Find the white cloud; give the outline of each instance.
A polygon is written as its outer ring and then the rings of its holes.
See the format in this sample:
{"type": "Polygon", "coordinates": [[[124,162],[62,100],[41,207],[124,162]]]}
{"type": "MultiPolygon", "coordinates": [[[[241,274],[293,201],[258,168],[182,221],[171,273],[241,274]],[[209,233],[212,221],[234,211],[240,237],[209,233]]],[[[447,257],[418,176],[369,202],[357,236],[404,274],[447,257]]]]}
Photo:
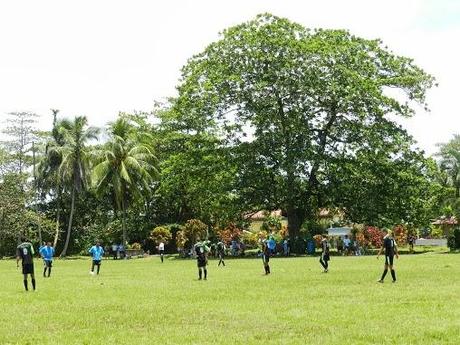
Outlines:
{"type": "MultiPolygon", "coordinates": [[[[307,27],[346,28],[355,34],[369,38],[381,38],[395,53],[413,57],[418,64],[438,79],[440,86],[429,93],[428,101],[432,111],[429,115],[421,111],[414,119],[401,121],[429,153],[434,151],[436,142],[447,140],[452,133],[457,132],[460,122],[456,116],[456,82],[460,77],[456,64],[460,57],[456,46],[460,31],[459,7],[456,1],[340,1],[241,1],[167,1],[163,2],[145,1],[70,1],[33,0],[0,2],[0,116],[8,111],[29,110],[44,115],[50,114],[49,108],[57,108],[67,115],[86,114],[92,124],[100,126],[114,119],[118,111],[150,110],[154,100],[174,95],[181,68],[189,58],[218,37],[218,32],[229,26],[251,19],[258,13],[267,12],[286,17],[307,27]]],[[[43,127],[50,125],[51,115],[44,117],[43,127]]]]}

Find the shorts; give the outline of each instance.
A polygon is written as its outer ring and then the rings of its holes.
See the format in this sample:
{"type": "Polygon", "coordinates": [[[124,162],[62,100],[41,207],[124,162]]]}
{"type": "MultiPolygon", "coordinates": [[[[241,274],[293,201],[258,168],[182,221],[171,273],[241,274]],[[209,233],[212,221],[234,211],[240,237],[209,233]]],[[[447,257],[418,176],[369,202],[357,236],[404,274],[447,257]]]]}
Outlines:
{"type": "Polygon", "coordinates": [[[393,265],[394,255],[385,255],[385,264],[387,265],[391,265],[391,266],[393,265]]]}
{"type": "Polygon", "coordinates": [[[23,264],[22,267],[22,273],[25,274],[34,274],[34,265],[32,264],[23,264]]]}
{"type": "Polygon", "coordinates": [[[323,261],[330,261],[330,255],[328,254],[323,254],[325,255],[321,255],[323,256],[321,257],[323,261]]]}
{"type": "Polygon", "coordinates": [[[159,251],[160,255],[164,255],[164,250],[161,250],[159,251]]]}
{"type": "Polygon", "coordinates": [[[269,255],[263,254],[262,259],[263,257],[263,262],[265,263],[269,263],[270,257],[269,255]]]}
{"type": "Polygon", "coordinates": [[[207,262],[206,258],[202,258],[198,257],[197,260],[197,266],[200,267],[205,267],[207,264],[207,262]]]}
{"type": "Polygon", "coordinates": [[[44,260],[44,266],[48,268],[51,268],[52,266],[52,261],[50,260],[44,260]]]}
{"type": "Polygon", "coordinates": [[[96,265],[100,266],[101,262],[101,260],[93,260],[93,264],[96,265]]]}

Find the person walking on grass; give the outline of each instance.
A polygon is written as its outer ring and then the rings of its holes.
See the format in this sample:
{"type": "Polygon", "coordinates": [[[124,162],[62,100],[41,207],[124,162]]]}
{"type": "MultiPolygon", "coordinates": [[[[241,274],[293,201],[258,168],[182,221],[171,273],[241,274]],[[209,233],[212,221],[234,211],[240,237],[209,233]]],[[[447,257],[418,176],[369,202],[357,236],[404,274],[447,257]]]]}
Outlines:
{"type": "Polygon", "coordinates": [[[271,253],[267,239],[262,242],[262,259],[265,271],[266,276],[267,275],[271,273],[270,270],[269,262],[271,253]]]}
{"type": "Polygon", "coordinates": [[[326,234],[323,234],[322,237],[321,245],[322,251],[319,262],[320,262],[324,269],[324,271],[322,272],[327,273],[328,271],[328,262],[330,259],[330,245],[328,241],[327,236],[326,234]]]}
{"type": "Polygon", "coordinates": [[[39,252],[42,257],[44,261],[44,266],[43,277],[46,277],[46,272],[48,271],[47,277],[50,277],[53,259],[55,251],[50,242],[47,242],[46,245],[41,247],[39,251],[39,252]]]}
{"type": "Polygon", "coordinates": [[[92,258],[92,264],[90,274],[94,276],[94,267],[97,266],[97,274],[99,274],[101,262],[102,258],[104,254],[104,250],[99,241],[96,241],[96,244],[90,248],[89,253],[91,254],[92,258]]]}
{"type": "Polygon", "coordinates": [[[162,263],[164,262],[164,242],[161,241],[158,246],[159,254],[160,254],[160,258],[162,263]]]}
{"type": "Polygon", "coordinates": [[[385,234],[383,244],[381,248],[378,253],[377,258],[378,259],[382,252],[385,251],[385,261],[384,270],[380,280],[377,281],[382,284],[386,275],[389,267],[394,284],[396,281],[396,274],[393,265],[394,257],[399,258],[397,246],[395,241],[392,235],[392,230],[384,230],[385,234]]]}
{"type": "Polygon", "coordinates": [[[203,277],[203,273],[204,275],[204,280],[207,280],[207,270],[206,268],[208,260],[207,256],[210,250],[207,240],[202,242],[199,239],[198,242],[195,244],[194,249],[196,255],[197,261],[199,279],[200,281],[203,277]]]}
{"type": "Polygon", "coordinates": [[[222,265],[221,264],[221,262],[224,267],[225,265],[224,257],[225,255],[225,245],[222,240],[217,243],[217,253],[219,260],[218,266],[222,265]]]}
{"type": "Polygon", "coordinates": [[[17,246],[17,251],[16,255],[17,261],[17,268],[19,268],[19,260],[23,261],[22,262],[22,273],[24,277],[24,287],[27,292],[28,290],[28,275],[32,276],[31,277],[31,281],[34,292],[36,288],[36,283],[34,273],[33,255],[35,254],[33,247],[31,243],[27,241],[25,237],[21,237],[21,244],[17,246]]]}

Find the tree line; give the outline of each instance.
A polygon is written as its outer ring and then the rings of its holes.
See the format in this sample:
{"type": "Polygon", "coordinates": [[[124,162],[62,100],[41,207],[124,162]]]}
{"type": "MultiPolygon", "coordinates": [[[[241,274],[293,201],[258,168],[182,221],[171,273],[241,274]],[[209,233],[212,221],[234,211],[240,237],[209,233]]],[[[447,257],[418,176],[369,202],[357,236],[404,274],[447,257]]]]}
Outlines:
{"type": "Polygon", "coordinates": [[[36,130],[37,115],[25,112],[10,113],[3,129],[4,137],[0,150],[0,251],[5,255],[12,252],[19,234],[24,233],[38,241],[51,239],[63,255],[81,252],[95,237],[106,241],[143,242],[153,228],[162,225],[178,226],[193,218],[207,224],[210,234],[233,223],[245,227],[245,215],[253,211],[281,209],[288,219],[288,233],[291,238],[299,236],[301,228],[313,228],[321,208],[340,209],[347,222],[383,226],[403,224],[419,227],[428,226],[431,220],[449,210],[454,214],[459,208],[460,182],[460,148],[458,136],[440,147],[439,157],[427,158],[410,135],[393,118],[413,116],[416,105],[427,108],[425,101],[426,91],[435,85],[435,79],[416,65],[412,59],[394,54],[379,40],[370,40],[357,37],[344,30],[311,30],[283,18],[262,14],[250,21],[224,30],[219,39],[191,58],[183,68],[177,96],[155,106],[150,113],[119,114],[115,121],[102,128],[90,127],[85,116],[64,117],[55,108],[51,112],[50,130],[42,132],[36,130]]]}

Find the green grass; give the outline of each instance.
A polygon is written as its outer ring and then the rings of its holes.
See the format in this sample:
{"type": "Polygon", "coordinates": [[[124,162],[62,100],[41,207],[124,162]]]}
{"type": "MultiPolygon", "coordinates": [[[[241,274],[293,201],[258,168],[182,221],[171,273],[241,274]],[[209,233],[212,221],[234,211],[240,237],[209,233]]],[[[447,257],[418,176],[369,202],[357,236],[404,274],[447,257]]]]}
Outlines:
{"type": "MultiPolygon", "coordinates": [[[[227,268],[218,268],[215,260],[210,260],[208,281],[197,281],[196,263],[192,260],[167,260],[162,265],[157,257],[124,261],[103,261],[100,276],[94,277],[88,275],[90,260],[56,260],[51,279],[45,279],[37,274],[37,292],[23,292],[22,277],[12,260],[0,261],[1,288],[0,293],[0,344],[303,344],[460,344],[460,256],[444,254],[403,255],[397,262],[398,283],[392,284],[389,276],[384,284],[375,283],[381,274],[383,258],[377,261],[375,256],[359,257],[332,257],[330,273],[322,274],[316,257],[277,258],[271,259],[272,275],[264,277],[262,263],[259,259],[227,260],[227,268]]],[[[38,274],[42,265],[37,259],[35,265],[38,274]]]]}

